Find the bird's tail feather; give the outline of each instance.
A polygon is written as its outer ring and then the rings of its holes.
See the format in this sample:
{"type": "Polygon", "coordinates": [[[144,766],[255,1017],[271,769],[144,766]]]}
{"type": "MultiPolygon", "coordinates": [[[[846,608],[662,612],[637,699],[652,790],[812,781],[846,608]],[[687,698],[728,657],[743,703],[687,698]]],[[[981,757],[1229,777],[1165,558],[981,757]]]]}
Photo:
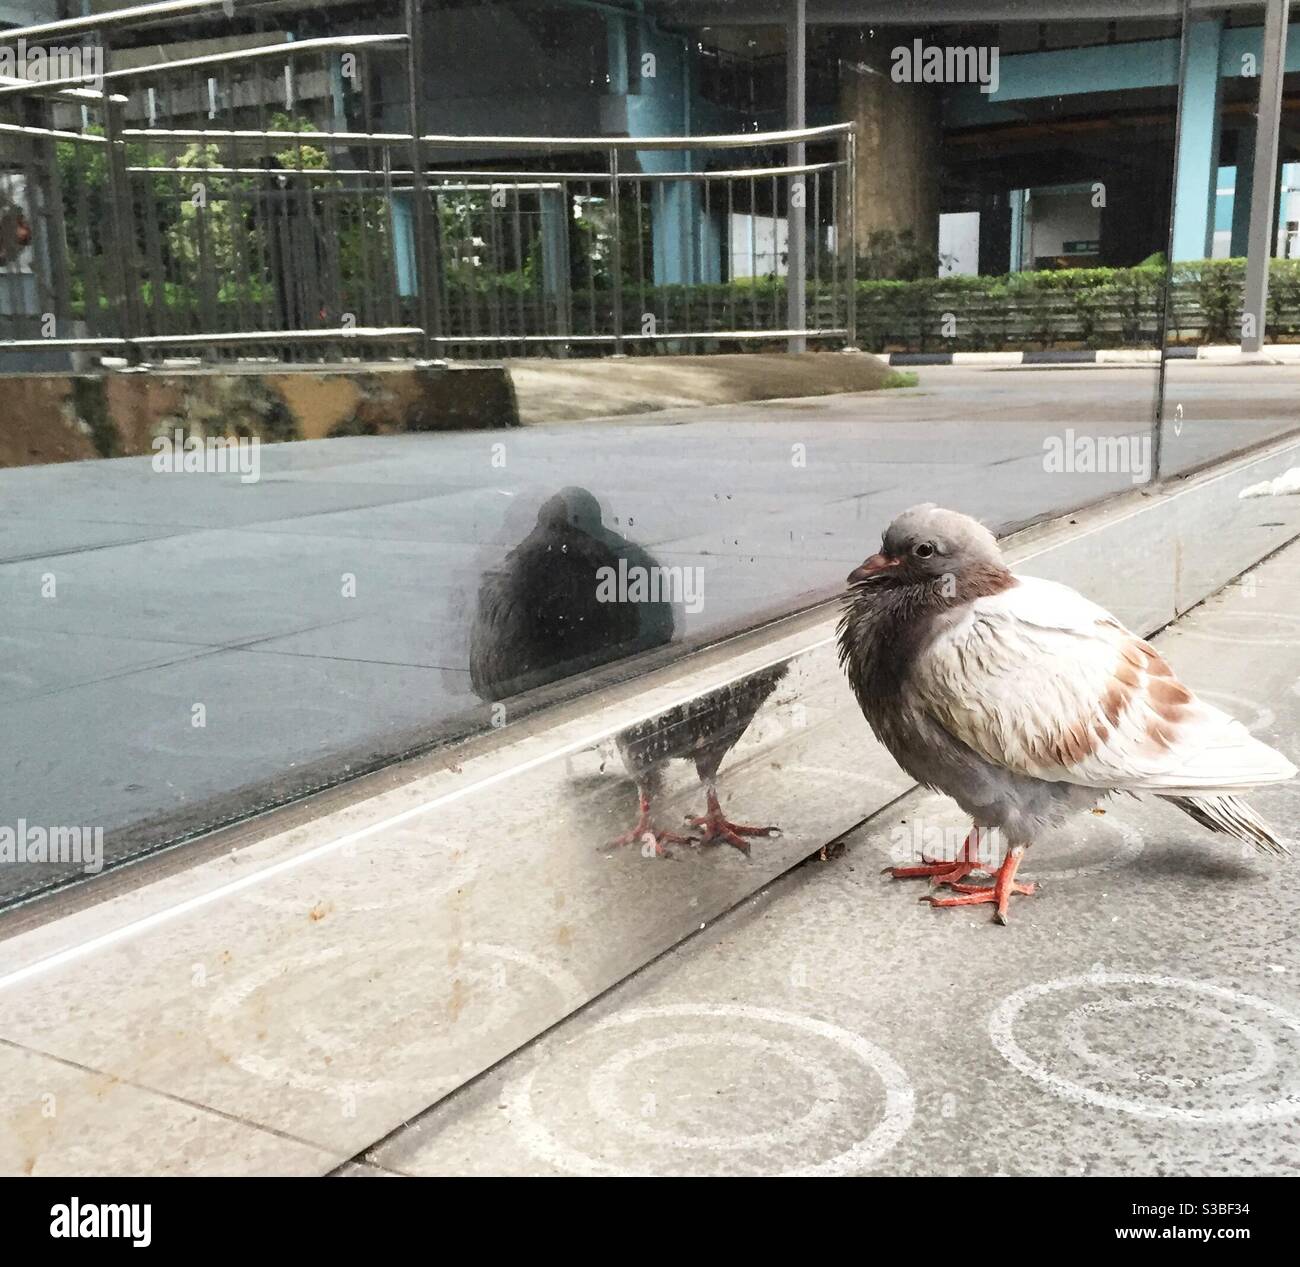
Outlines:
{"type": "Polygon", "coordinates": [[[1291,851],[1245,801],[1231,795],[1213,796],[1167,796],[1162,798],[1174,805],[1211,831],[1228,834],[1253,845],[1262,853],[1287,856],[1291,851]]]}

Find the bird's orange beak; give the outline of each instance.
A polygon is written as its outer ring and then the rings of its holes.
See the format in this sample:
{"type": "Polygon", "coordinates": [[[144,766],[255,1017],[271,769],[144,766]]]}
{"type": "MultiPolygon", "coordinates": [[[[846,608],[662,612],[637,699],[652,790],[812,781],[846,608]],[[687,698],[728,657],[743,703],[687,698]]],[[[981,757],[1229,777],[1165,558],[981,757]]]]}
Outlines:
{"type": "Polygon", "coordinates": [[[883,553],[876,553],[868,558],[847,577],[848,584],[853,584],[862,582],[877,574],[900,566],[904,560],[900,558],[895,558],[883,553]]]}

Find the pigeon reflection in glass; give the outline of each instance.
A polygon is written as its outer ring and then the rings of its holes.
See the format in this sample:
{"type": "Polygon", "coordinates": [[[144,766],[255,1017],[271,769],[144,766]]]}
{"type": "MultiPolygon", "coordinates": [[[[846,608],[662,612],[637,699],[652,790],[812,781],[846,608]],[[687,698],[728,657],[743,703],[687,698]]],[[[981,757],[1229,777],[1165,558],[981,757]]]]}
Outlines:
{"type": "MultiPolygon", "coordinates": [[[[672,641],[676,625],[673,604],[660,598],[602,602],[602,575],[649,574],[659,566],[649,552],[605,525],[600,502],[586,489],[570,487],[543,502],[533,530],[481,579],[470,639],[471,688],[486,702],[496,702],[672,641]]],[[[636,825],[609,844],[639,843],[666,857],[668,844],[724,842],[748,854],[748,837],[770,835],[778,829],[730,822],[722,812],[716,788],[717,770],[787,670],[782,664],[702,696],[664,714],[625,729],[615,742],[639,793],[636,825]],[[706,790],[705,813],[688,820],[696,835],[661,830],[652,821],[652,802],[662,785],[663,768],[673,759],[691,759],[706,790]]]]}
{"type": "Polygon", "coordinates": [[[475,694],[492,703],[671,641],[675,619],[671,603],[663,601],[607,602],[598,599],[598,576],[602,568],[618,568],[620,558],[630,567],[651,568],[655,561],[645,550],[604,525],[601,504],[588,490],[570,486],[544,501],[538,513],[536,527],[481,580],[470,638],[470,682],[475,694]]]}
{"type": "Polygon", "coordinates": [[[659,856],[669,856],[668,844],[727,843],[748,856],[750,848],[747,838],[773,835],[780,830],[774,826],[753,826],[729,821],[721,809],[716,784],[718,770],[725,756],[735,747],[762,706],[786,674],[789,666],[784,661],[704,694],[620,733],[616,741],[627,768],[637,782],[639,811],[637,824],[610,843],[615,846],[641,843],[659,856]],[[698,837],[656,828],[652,818],[652,802],[661,787],[663,768],[672,759],[693,760],[699,778],[706,790],[706,813],[687,819],[689,826],[701,832],[698,837]]]}

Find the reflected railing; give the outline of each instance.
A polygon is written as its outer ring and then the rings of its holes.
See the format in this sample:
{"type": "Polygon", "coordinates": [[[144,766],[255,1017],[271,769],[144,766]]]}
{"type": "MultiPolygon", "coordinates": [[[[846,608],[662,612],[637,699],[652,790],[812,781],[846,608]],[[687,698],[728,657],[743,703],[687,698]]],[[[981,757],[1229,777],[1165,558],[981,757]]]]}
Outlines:
{"type": "Polygon", "coordinates": [[[98,32],[96,74],[0,83],[0,192],[26,227],[0,261],[0,355],[106,352],[139,364],[164,357],[334,359],[742,349],[793,339],[853,343],[853,136],[850,124],[777,132],[671,137],[446,136],[423,127],[425,107],[412,86],[420,35],[419,5],[406,5],[403,30],[272,42],[234,51],[115,68],[103,40],[109,17],[0,33],[4,45],[40,33],[98,32]],[[788,236],[802,225],[807,249],[792,252],[788,236]],[[817,161],[794,161],[809,146],[817,161]]]}

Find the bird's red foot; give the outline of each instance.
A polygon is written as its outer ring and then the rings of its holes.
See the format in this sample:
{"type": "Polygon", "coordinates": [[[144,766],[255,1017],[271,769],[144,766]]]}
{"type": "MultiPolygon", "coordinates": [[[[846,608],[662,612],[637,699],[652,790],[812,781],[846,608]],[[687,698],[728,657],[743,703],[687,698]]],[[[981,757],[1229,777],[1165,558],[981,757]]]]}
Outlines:
{"type": "Polygon", "coordinates": [[[765,837],[778,833],[780,829],[775,826],[756,826],[734,823],[727,819],[721,809],[716,793],[709,791],[706,814],[702,816],[692,816],[687,819],[688,826],[702,830],[703,834],[699,839],[699,843],[728,843],[747,856],[750,852],[750,844],[744,837],[765,837]]]}
{"type": "Polygon", "coordinates": [[[951,907],[984,904],[997,904],[993,919],[1000,924],[1006,925],[1009,900],[1012,895],[1032,895],[1038,890],[1035,883],[1017,883],[1014,877],[1024,852],[1024,846],[1017,846],[1009,850],[992,884],[987,886],[956,883],[950,885],[957,895],[950,897],[937,897],[932,895],[919,899],[937,907],[951,907]]]}
{"type": "Polygon", "coordinates": [[[943,885],[954,886],[970,874],[987,872],[987,867],[978,860],[979,828],[973,825],[971,831],[965,839],[961,856],[954,860],[946,861],[932,861],[922,854],[923,865],[888,867],[881,872],[895,879],[930,878],[932,888],[943,885]]]}
{"type": "Polygon", "coordinates": [[[905,879],[929,877],[933,886],[948,885],[955,886],[956,882],[973,873],[983,870],[980,864],[962,860],[951,862],[939,862],[907,867],[888,867],[881,873],[890,875],[895,879],[905,879]]]}
{"type": "Polygon", "coordinates": [[[667,846],[672,844],[693,845],[697,842],[693,837],[654,827],[651,820],[649,799],[643,796],[639,803],[639,816],[636,824],[629,830],[609,841],[603,848],[610,849],[635,844],[639,845],[644,856],[673,857],[667,846]]]}
{"type": "Polygon", "coordinates": [[[674,857],[667,846],[672,844],[693,845],[697,842],[693,837],[654,827],[648,820],[641,820],[633,828],[609,841],[604,848],[613,848],[636,844],[640,844],[643,854],[669,858],[674,857]]]}

